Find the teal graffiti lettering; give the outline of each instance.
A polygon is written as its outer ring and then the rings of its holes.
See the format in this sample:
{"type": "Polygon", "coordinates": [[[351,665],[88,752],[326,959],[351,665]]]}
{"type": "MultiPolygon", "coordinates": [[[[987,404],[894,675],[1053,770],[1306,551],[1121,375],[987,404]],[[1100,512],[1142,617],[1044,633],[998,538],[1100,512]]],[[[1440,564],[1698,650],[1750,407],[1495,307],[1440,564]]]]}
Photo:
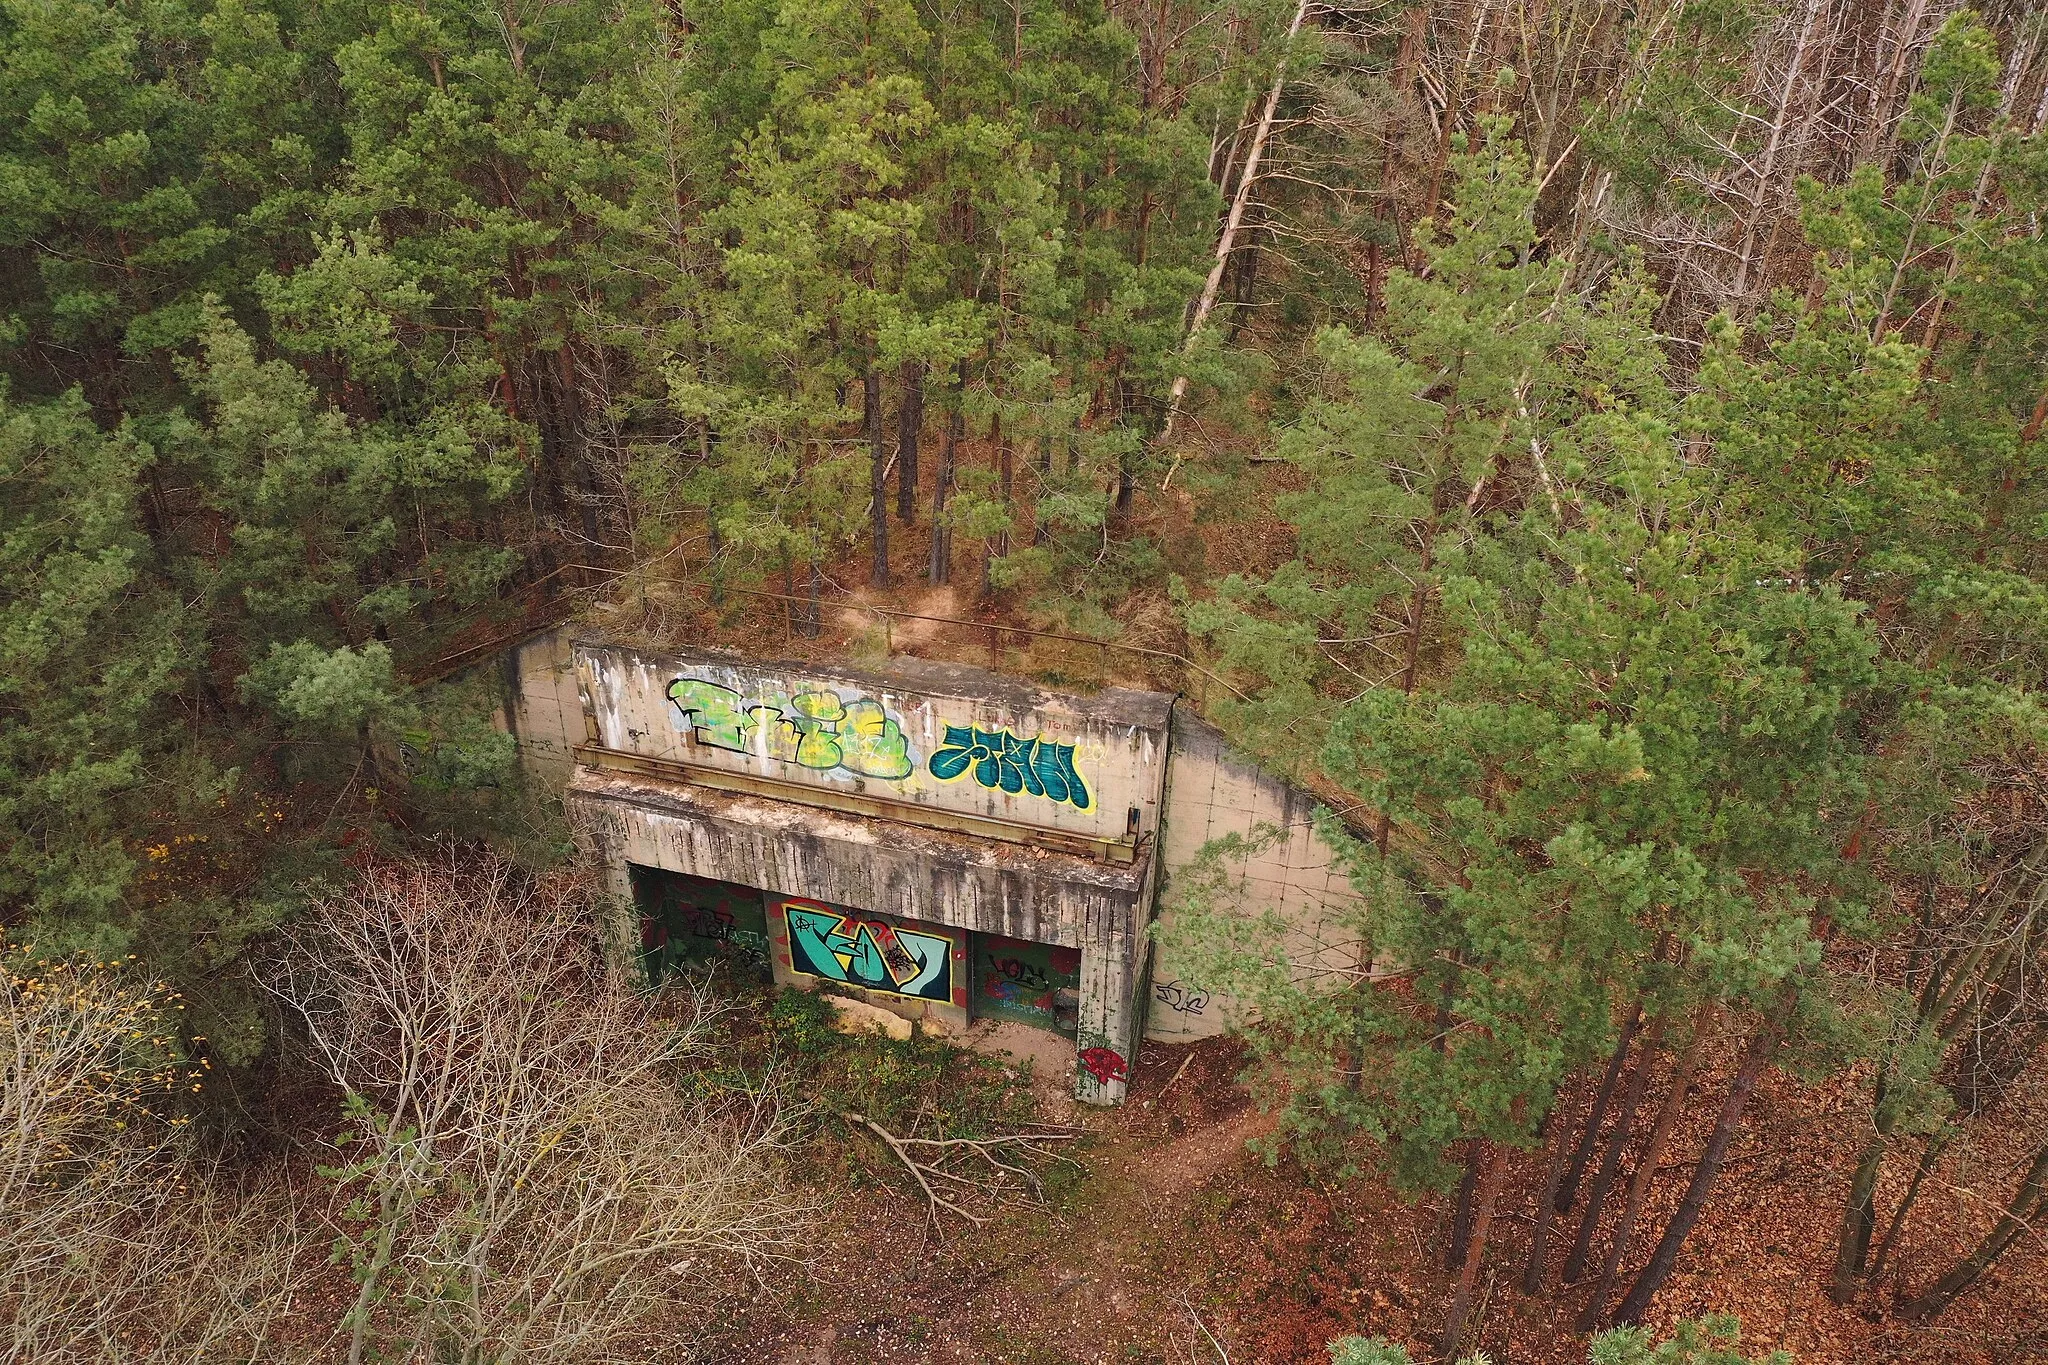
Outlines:
{"type": "Polygon", "coordinates": [[[821,908],[813,909],[786,902],[784,908],[794,972],[893,994],[951,1002],[951,968],[953,943],[944,936],[821,908]]]}
{"type": "Polygon", "coordinates": [[[1042,738],[1022,739],[1007,731],[990,732],[964,726],[946,725],[943,744],[930,756],[926,767],[934,778],[950,782],[971,773],[978,785],[1012,794],[1022,793],[1070,804],[1082,812],[1093,808],[1092,794],[1076,768],[1074,757],[1075,745],[1055,743],[1042,738]]]}

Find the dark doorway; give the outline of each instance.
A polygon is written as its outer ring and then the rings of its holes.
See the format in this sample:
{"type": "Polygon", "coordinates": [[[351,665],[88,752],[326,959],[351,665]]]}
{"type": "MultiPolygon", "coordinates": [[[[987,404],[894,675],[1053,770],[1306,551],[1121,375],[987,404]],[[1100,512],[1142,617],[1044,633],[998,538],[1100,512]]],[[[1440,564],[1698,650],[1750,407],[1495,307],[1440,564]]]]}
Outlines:
{"type": "Polygon", "coordinates": [[[658,986],[666,974],[692,964],[722,963],[741,975],[764,982],[770,980],[769,949],[762,891],[756,888],[629,864],[639,922],[640,956],[649,986],[658,986]]]}
{"type": "Polygon", "coordinates": [[[993,1017],[1024,1023],[1074,1037],[1078,1031],[1079,979],[1081,952],[1077,949],[976,932],[971,940],[971,1018],[993,1017]]]}

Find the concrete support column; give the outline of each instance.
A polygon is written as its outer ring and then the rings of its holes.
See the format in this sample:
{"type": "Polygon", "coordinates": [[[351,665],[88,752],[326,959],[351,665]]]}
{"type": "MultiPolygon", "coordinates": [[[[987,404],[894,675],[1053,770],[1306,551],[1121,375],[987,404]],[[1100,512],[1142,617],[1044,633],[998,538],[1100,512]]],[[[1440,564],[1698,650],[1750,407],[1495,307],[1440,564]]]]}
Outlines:
{"type": "Polygon", "coordinates": [[[1128,935],[1113,934],[1103,946],[1085,948],[1082,955],[1078,1025],[1075,1095],[1081,1102],[1102,1105],[1120,1104],[1125,1098],[1129,1070],[1135,1061],[1142,1007],[1133,997],[1141,974],[1128,935]]]}
{"type": "Polygon", "coordinates": [[[596,820],[571,818],[572,834],[582,859],[597,872],[601,898],[596,911],[603,952],[620,980],[639,984],[639,915],[625,851],[618,839],[596,820]]]}

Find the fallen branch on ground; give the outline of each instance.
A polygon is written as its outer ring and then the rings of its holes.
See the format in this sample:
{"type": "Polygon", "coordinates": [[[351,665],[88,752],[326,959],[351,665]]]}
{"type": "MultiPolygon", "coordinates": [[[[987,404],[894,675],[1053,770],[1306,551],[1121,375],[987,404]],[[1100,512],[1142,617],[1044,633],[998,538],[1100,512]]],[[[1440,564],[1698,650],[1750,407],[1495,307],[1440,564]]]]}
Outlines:
{"type": "Polygon", "coordinates": [[[840,1117],[852,1126],[864,1128],[882,1141],[908,1170],[928,1200],[928,1217],[936,1228],[941,1210],[950,1211],[975,1226],[985,1226],[991,1215],[972,1212],[957,1199],[941,1193],[937,1182],[949,1182],[990,1197],[1006,1192],[1017,1192],[1034,1204],[1044,1204],[1043,1184],[1035,1171],[1013,1159],[1026,1154],[1043,1159],[1071,1159],[1038,1144],[1077,1140],[1082,1135],[1073,1131],[1014,1133],[985,1138],[923,1138],[897,1135],[865,1115],[842,1110],[840,1117]],[[947,1167],[954,1157],[979,1158],[987,1165],[987,1173],[975,1179],[947,1167]]]}

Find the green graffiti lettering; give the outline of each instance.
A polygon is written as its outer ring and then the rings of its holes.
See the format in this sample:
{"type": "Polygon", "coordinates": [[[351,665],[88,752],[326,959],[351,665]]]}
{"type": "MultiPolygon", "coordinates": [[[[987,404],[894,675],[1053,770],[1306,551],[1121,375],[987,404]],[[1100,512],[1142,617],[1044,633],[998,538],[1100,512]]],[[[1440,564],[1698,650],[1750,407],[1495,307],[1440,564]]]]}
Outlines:
{"type": "Polygon", "coordinates": [[[677,709],[679,727],[692,731],[696,742],[737,752],[755,753],[815,771],[839,770],[861,776],[897,781],[910,775],[915,767],[901,723],[874,698],[858,697],[850,701],[833,691],[815,687],[789,696],[777,691],[748,700],[729,687],[699,679],[679,678],[670,684],[666,694],[677,709]]]}
{"type": "Polygon", "coordinates": [[[717,747],[744,752],[747,748],[747,735],[752,726],[739,693],[729,688],[696,679],[678,679],[669,685],[668,696],[683,718],[683,727],[695,730],[697,741],[717,747]]]}

